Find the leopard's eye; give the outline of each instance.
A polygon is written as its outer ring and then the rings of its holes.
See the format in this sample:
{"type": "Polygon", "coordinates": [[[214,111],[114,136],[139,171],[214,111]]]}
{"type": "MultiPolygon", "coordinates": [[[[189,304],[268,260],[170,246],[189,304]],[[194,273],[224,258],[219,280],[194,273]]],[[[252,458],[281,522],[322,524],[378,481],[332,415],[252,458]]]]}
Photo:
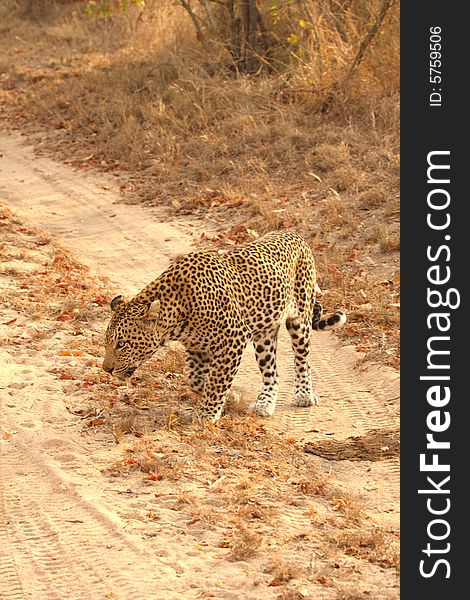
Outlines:
{"type": "Polygon", "coordinates": [[[121,340],[119,340],[116,342],[115,349],[118,350],[119,350],[126,346],[126,342],[121,340]]]}

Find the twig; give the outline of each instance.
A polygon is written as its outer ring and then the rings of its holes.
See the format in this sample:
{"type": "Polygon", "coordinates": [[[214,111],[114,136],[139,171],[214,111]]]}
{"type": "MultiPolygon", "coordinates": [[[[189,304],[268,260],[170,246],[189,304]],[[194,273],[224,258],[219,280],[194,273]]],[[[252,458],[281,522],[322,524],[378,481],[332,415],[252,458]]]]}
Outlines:
{"type": "Polygon", "coordinates": [[[180,0],[180,2],[183,7],[188,13],[192,21],[196,30],[196,36],[199,41],[204,40],[204,34],[200,22],[199,17],[195,14],[190,5],[188,0],[180,0]]]}
{"type": "Polygon", "coordinates": [[[343,84],[350,80],[357,68],[362,61],[365,55],[367,49],[379,30],[387,13],[396,0],[383,0],[378,14],[374,23],[362,41],[355,57],[347,73],[341,83],[343,84]]]}

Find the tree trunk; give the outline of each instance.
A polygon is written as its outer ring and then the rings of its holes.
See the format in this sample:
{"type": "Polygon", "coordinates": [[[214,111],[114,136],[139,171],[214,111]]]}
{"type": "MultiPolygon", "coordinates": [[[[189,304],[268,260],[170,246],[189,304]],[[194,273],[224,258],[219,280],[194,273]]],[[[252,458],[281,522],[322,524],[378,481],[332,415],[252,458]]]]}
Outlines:
{"type": "Polygon", "coordinates": [[[244,72],[249,73],[253,73],[257,70],[259,63],[256,53],[256,31],[258,23],[258,13],[256,5],[256,0],[240,0],[241,18],[241,65],[244,72]]]}

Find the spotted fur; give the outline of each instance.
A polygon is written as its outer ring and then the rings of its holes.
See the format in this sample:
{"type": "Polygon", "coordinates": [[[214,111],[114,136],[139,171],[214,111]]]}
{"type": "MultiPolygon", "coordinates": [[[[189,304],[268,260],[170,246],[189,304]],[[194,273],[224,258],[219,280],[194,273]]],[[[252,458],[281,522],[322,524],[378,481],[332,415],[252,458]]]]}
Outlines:
{"type": "Polygon", "coordinates": [[[295,364],[294,405],[307,406],[319,403],[312,389],[309,360],[311,329],[324,330],[342,325],[347,319],[341,310],[327,319],[322,319],[322,305],[314,299],[318,289],[314,260],[309,246],[303,238],[293,232],[273,232],[251,243],[223,254],[208,252],[191,253],[174,262],[169,268],[127,303],[119,295],[110,303],[113,314],[106,333],[106,350],[103,369],[122,379],[131,377],[136,369],[161,346],[171,340],[179,340],[186,348],[191,388],[202,396],[196,412],[198,416],[215,422],[221,417],[226,398],[239,367],[243,352],[248,342],[252,341],[262,378],[262,386],[252,410],[260,416],[271,416],[275,408],[279,382],[276,360],[277,339],[280,325],[284,321],[291,338],[295,364]]]}

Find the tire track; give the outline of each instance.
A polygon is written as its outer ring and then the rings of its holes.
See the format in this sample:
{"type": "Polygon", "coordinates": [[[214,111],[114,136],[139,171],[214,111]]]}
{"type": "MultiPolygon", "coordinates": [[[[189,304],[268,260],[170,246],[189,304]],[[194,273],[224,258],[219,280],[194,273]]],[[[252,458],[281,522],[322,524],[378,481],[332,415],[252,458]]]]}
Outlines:
{"type": "Polygon", "coordinates": [[[5,503],[2,492],[0,511],[0,598],[6,600],[23,600],[24,593],[18,573],[17,567],[13,557],[10,551],[11,545],[7,530],[7,522],[3,515],[7,515],[5,508],[5,503]]]}
{"type": "MultiPolygon", "coordinates": [[[[352,349],[340,347],[333,334],[329,332],[314,333],[313,346],[310,359],[314,386],[320,398],[320,405],[308,408],[294,407],[292,403],[292,392],[294,385],[293,355],[288,334],[281,330],[278,347],[278,362],[280,381],[278,404],[272,420],[275,425],[281,429],[308,438],[308,433],[334,433],[339,437],[357,436],[373,428],[379,428],[395,430],[398,426],[398,414],[368,383],[364,376],[353,368],[358,357],[352,349]],[[333,432],[332,427],[338,430],[333,432]]],[[[251,401],[255,399],[261,380],[257,369],[254,353],[250,347],[245,354],[235,384],[251,401]]],[[[391,375],[384,370],[383,378],[388,381],[391,375]]],[[[396,377],[395,382],[397,387],[399,381],[396,377]]]]}
{"type": "MultiPolygon", "coordinates": [[[[2,460],[2,474],[5,485],[2,513],[5,529],[0,531],[0,542],[5,556],[0,569],[0,599],[11,600],[23,598],[68,600],[111,597],[120,600],[139,600],[143,598],[182,598],[182,590],[167,589],[164,583],[165,575],[172,567],[142,549],[124,529],[124,523],[104,508],[87,500],[86,489],[77,485],[48,457],[46,448],[34,447],[34,431],[28,436],[23,428],[23,443],[5,444],[6,452],[2,460]],[[35,468],[24,474],[23,464],[34,464],[35,468]],[[121,569],[123,552],[127,558],[125,572],[121,569]]],[[[98,273],[110,277],[118,292],[135,293],[164,269],[175,255],[191,250],[192,237],[187,226],[165,220],[163,211],[119,204],[119,195],[112,190],[115,181],[103,179],[105,189],[89,177],[44,158],[38,158],[13,137],[0,139],[3,152],[0,161],[0,190],[19,215],[59,240],[98,273]]],[[[325,440],[327,435],[343,438],[361,435],[373,428],[396,429],[398,423],[397,408],[398,380],[395,372],[374,369],[363,373],[354,368],[358,356],[353,349],[341,347],[331,332],[313,333],[311,360],[315,388],[320,397],[320,405],[309,408],[293,407],[291,401],[294,380],[293,357],[287,332],[282,327],[278,352],[280,387],[278,406],[269,424],[303,441],[325,440]]],[[[393,521],[398,515],[390,513],[390,507],[398,498],[399,470],[397,461],[360,465],[345,461],[328,462],[335,477],[348,488],[363,494],[364,485],[371,487],[364,500],[368,506],[393,521]]],[[[261,384],[261,379],[251,346],[245,354],[235,385],[248,400],[254,400],[261,384]]]]}
{"type": "Polygon", "coordinates": [[[4,151],[0,158],[0,191],[15,208],[18,214],[63,243],[92,268],[97,268],[119,286],[125,286],[133,293],[138,291],[158,274],[176,255],[188,252],[192,249],[191,236],[181,222],[167,222],[164,210],[136,205],[130,207],[119,203],[121,199],[118,193],[111,191],[117,186],[113,178],[101,176],[102,185],[97,185],[89,174],[75,171],[49,159],[35,156],[32,150],[24,146],[17,138],[3,136],[0,140],[0,150],[4,151]]]}
{"type": "Polygon", "coordinates": [[[10,545],[21,566],[18,573],[11,557],[4,562],[7,576],[0,583],[0,595],[1,599],[27,598],[70,599],[108,597],[136,600],[157,596],[158,592],[165,592],[165,597],[174,597],[164,584],[166,572],[170,572],[170,568],[158,561],[152,555],[144,554],[123,529],[124,524],[98,506],[94,505],[68,481],[63,477],[61,472],[31,448],[17,443],[11,450],[7,447],[2,459],[4,491],[3,506],[3,517],[10,545]],[[22,465],[30,464],[34,454],[35,468],[26,472],[22,465]],[[126,570],[120,567],[123,551],[126,556],[126,570]]]}
{"type": "MultiPolygon", "coordinates": [[[[4,144],[8,142],[8,151],[0,161],[0,171],[7,179],[0,191],[7,189],[9,200],[23,216],[34,219],[35,224],[65,243],[96,270],[108,276],[122,289],[139,289],[164,269],[175,255],[192,250],[191,237],[179,223],[161,222],[162,211],[134,206],[130,207],[116,204],[120,199],[116,193],[98,186],[82,173],[76,173],[46,158],[35,158],[31,150],[22,146],[13,138],[3,138],[4,144]],[[25,192],[32,187],[37,190],[33,203],[25,192]],[[17,176],[18,165],[23,165],[21,178],[17,176]],[[177,244],[165,243],[169,239],[177,240],[177,244]],[[132,220],[128,217],[132,209],[132,220]],[[60,201],[60,215],[57,206],[60,201]]],[[[280,389],[278,407],[272,420],[275,425],[294,433],[305,432],[325,425],[329,428],[340,422],[341,436],[358,435],[373,427],[396,429],[398,421],[396,406],[389,407],[384,398],[376,393],[388,378],[386,374],[375,374],[375,383],[353,368],[358,356],[352,348],[340,348],[332,332],[314,332],[311,357],[314,385],[320,397],[320,406],[309,408],[292,407],[290,396],[294,381],[293,358],[288,335],[282,326],[279,339],[278,360],[280,375],[280,389]]],[[[254,400],[260,385],[260,377],[251,347],[244,358],[236,383],[250,400],[254,400]]],[[[397,395],[398,380],[394,381],[397,395]]]]}
{"type": "MultiPolygon", "coordinates": [[[[367,431],[377,428],[393,431],[398,430],[399,420],[396,404],[399,382],[397,373],[390,369],[375,369],[373,381],[368,375],[368,371],[361,373],[354,367],[359,356],[353,348],[341,347],[331,332],[314,332],[312,340],[311,364],[314,387],[319,396],[320,404],[307,408],[293,406],[292,401],[294,382],[293,355],[288,334],[281,327],[278,346],[278,361],[280,385],[277,409],[270,421],[271,426],[303,442],[325,441],[332,438],[339,439],[364,435],[367,431]],[[382,389],[387,394],[380,395],[382,389]]],[[[376,462],[329,461],[315,457],[322,464],[328,464],[334,483],[345,489],[345,494],[356,496],[359,503],[385,526],[398,526],[398,513],[400,482],[399,459],[394,459],[376,462]]],[[[252,347],[245,352],[234,386],[251,402],[256,398],[261,381],[252,347]]]]}

